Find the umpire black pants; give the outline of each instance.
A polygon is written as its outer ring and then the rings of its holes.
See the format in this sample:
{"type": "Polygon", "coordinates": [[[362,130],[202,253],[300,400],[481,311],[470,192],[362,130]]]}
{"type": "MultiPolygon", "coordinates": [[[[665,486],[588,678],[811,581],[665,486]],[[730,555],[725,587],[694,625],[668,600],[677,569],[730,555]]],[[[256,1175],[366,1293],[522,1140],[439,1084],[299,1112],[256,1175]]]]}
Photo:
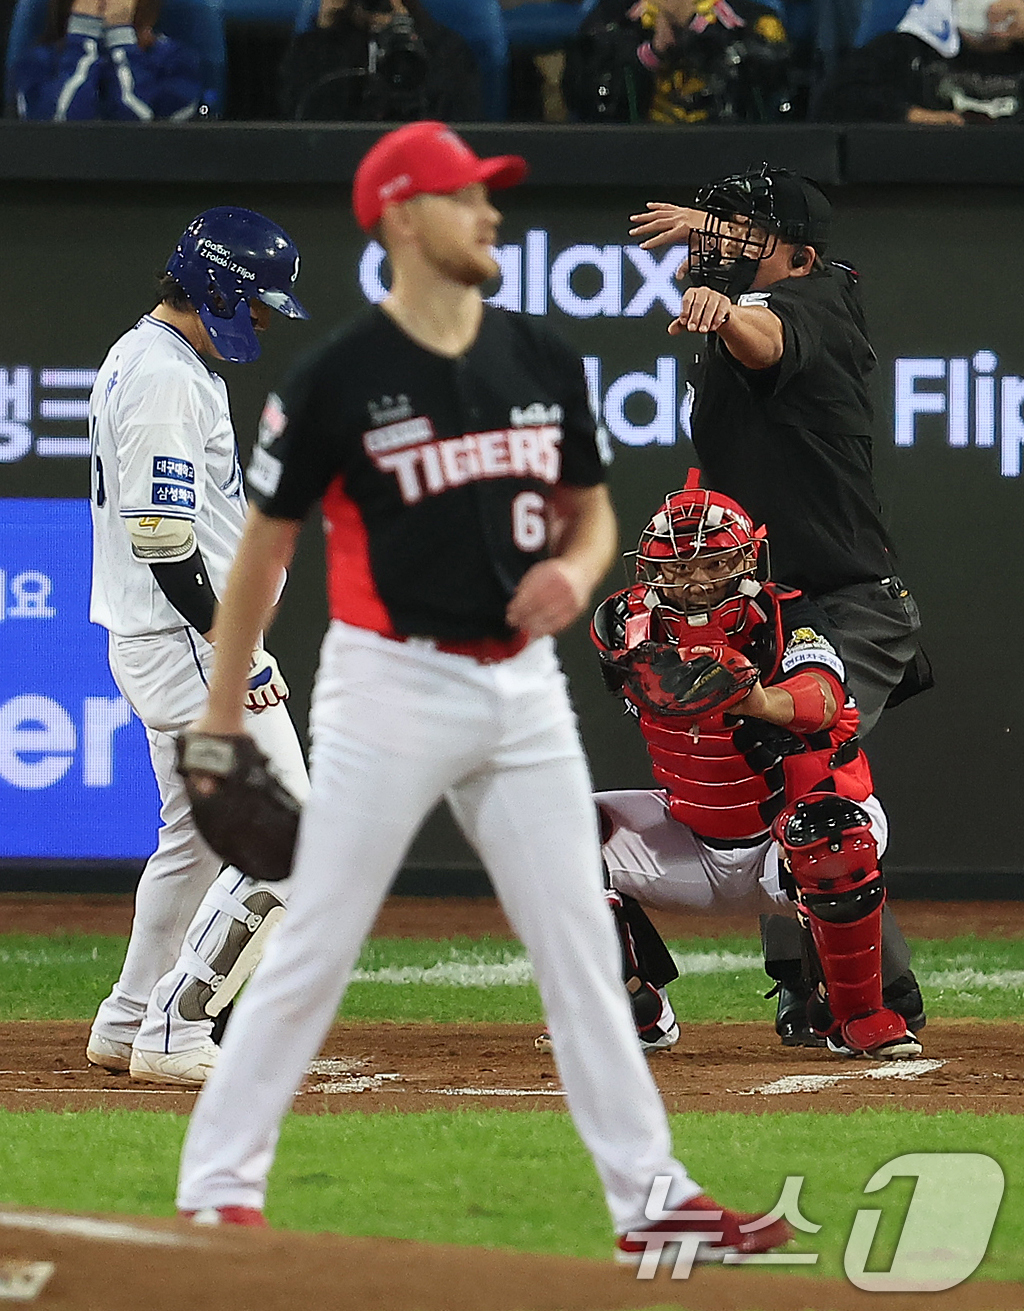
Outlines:
{"type": "MultiPolygon", "coordinates": [[[[854,584],[813,598],[831,622],[837,636],[847,675],[847,684],[856,700],[860,717],[859,734],[862,742],[880,717],[888,699],[916,657],[920,619],[917,604],[901,580],[895,577],[885,580],[854,584]]],[[[761,929],[766,971],[774,979],[773,963],[801,959],[799,925],[785,916],[761,916],[761,929]]],[[[908,971],[911,951],[888,906],[883,909],[882,974],[886,985],[908,971]]]]}

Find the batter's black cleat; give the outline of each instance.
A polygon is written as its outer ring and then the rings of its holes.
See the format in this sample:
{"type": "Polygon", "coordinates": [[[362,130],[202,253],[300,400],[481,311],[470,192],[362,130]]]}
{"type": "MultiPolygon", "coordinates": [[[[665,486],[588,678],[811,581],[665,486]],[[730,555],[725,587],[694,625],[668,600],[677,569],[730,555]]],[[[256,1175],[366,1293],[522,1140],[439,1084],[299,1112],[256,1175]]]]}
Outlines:
{"type": "Polygon", "coordinates": [[[811,1028],[807,1016],[808,990],[802,987],[796,988],[777,982],[774,988],[767,994],[766,998],[778,997],[775,1027],[783,1046],[821,1048],[826,1045],[826,1039],[811,1028]]]}

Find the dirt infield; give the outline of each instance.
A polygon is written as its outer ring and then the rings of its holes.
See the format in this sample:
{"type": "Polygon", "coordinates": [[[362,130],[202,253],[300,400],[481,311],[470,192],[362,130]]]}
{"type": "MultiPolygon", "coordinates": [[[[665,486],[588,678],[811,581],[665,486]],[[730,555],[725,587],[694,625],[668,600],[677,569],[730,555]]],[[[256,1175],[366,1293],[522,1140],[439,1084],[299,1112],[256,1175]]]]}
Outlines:
{"type": "Polygon", "coordinates": [[[59,1216],[0,1208],[0,1248],[3,1258],[52,1262],[54,1271],[33,1305],[43,1311],[301,1311],[307,1308],[354,1311],[615,1311],[673,1304],[694,1311],[870,1311],[994,1311],[1020,1311],[1021,1287],[1011,1283],[968,1283],[945,1293],[885,1294],[883,1299],[838,1281],[751,1270],[698,1268],[688,1280],[672,1281],[664,1271],[649,1283],[610,1263],[406,1241],[247,1230],[198,1230],[181,1222],[59,1216]]]}
{"type": "MultiPolygon", "coordinates": [[[[679,1046],[652,1059],[651,1066],[670,1111],[723,1110],[764,1114],[778,1111],[837,1110],[898,1105],[916,1110],[1024,1113],[1024,1063],[1020,1025],[939,1020],[925,1029],[925,1058],[916,1062],[885,1064],[847,1060],[823,1052],[781,1048],[765,1024],[685,1025],[679,1046]]],[[[560,1109],[565,1105],[553,1059],[534,1050],[536,1028],[522,1025],[341,1023],[334,1026],[295,1103],[297,1113],[398,1110],[408,1112],[473,1106],[515,1110],[560,1109]]],[[[111,1108],[189,1112],[195,1095],[165,1086],[147,1086],[89,1067],[84,1058],[87,1023],[23,1022],[0,1024],[0,1106],[10,1110],[111,1108]]]]}
{"type": "MultiPolygon", "coordinates": [[[[127,935],[131,926],[132,898],[124,895],[60,896],[0,892],[0,934],[16,933],[35,934],[78,933],[127,935]]],[[[458,936],[513,936],[499,905],[491,898],[390,897],[385,903],[373,931],[375,936],[437,939],[458,936]]],[[[907,937],[946,939],[966,933],[986,937],[1024,937],[1024,901],[958,902],[900,901],[892,905],[907,937]]],[[[666,937],[716,936],[757,932],[751,916],[681,915],[651,912],[652,919],[666,937]]]]}
{"type": "MultiPolygon", "coordinates": [[[[404,1241],[278,1232],[196,1230],[180,1222],[111,1217],[97,1228],[82,1227],[83,1217],[49,1216],[0,1205],[0,1294],[7,1260],[52,1262],[53,1272],[32,1305],[46,1311],[291,1311],[309,1307],[363,1311],[616,1311],[674,1305],[697,1311],[890,1311],[1022,1311],[1021,1284],[971,1282],[944,1293],[866,1294],[846,1283],[779,1271],[702,1268],[687,1281],[642,1281],[608,1263],[404,1241]]],[[[768,1024],[684,1025],[680,1045],[650,1062],[669,1109],[754,1113],[903,1106],[918,1110],[1024,1113],[1024,1053],[1019,1024],[939,1020],[926,1028],[924,1060],[889,1066],[778,1046],[768,1024]]],[[[564,1103],[553,1059],[534,1050],[535,1027],[515,1025],[348,1024],[335,1024],[294,1105],[299,1113],[470,1108],[563,1109],[564,1103]]],[[[24,1022],[0,1024],[0,1106],[12,1110],[114,1108],[189,1112],[195,1095],[159,1085],[147,1088],[87,1066],[84,1057],[87,1023],[24,1022]]],[[[61,898],[0,895],[0,932],[125,934],[130,926],[131,899],[115,897],[61,898]]],[[[431,938],[510,934],[499,908],[490,900],[391,898],[377,920],[376,935],[431,938]]],[[[1024,903],[909,903],[896,907],[907,936],[942,939],[968,932],[990,937],[1024,934],[1024,903]]],[[[669,937],[752,932],[749,919],[660,916],[659,927],[669,937]]]]}

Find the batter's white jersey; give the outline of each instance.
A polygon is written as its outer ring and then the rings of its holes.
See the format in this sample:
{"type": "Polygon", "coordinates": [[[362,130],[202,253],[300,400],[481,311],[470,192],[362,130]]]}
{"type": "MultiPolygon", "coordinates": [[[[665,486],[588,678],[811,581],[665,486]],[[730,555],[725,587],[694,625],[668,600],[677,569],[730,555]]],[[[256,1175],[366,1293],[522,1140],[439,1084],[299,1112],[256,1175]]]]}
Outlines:
{"type": "Polygon", "coordinates": [[[151,516],[191,520],[213,590],[220,596],[242,535],[246,511],[242,477],[225,384],[175,328],[148,315],[114,344],[99,370],[91,397],[93,565],[90,619],[124,638],[183,628],[185,622],[160,589],[147,562],[134,557],[124,518],[151,516]]]}

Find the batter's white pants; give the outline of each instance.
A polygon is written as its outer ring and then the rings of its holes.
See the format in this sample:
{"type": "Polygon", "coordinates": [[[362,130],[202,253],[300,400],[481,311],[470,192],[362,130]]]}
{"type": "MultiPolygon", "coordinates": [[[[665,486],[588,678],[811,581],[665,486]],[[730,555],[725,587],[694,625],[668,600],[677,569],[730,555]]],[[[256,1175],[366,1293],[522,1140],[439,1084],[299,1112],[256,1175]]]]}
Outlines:
{"type": "MultiPolygon", "coordinates": [[[[749,912],[752,917],[766,913],[795,915],[795,908],[780,885],[778,847],[769,838],[753,847],[740,847],[723,850],[708,846],[685,825],[670,817],[665,791],[598,792],[594,799],[615,825],[613,833],[601,848],[613,887],[649,907],[673,911],[691,910],[727,914],[749,912]]],[[[873,795],[861,804],[868,814],[880,857],[885,851],[888,835],[888,821],[880,802],[873,795]]]]}
{"type": "MultiPolygon", "coordinates": [[[[266,886],[285,901],[289,883],[260,884],[227,866],[208,847],[195,828],[183,782],[175,767],[175,736],[199,717],[205,705],[213,648],[186,629],[138,638],[109,637],[108,657],[115,683],[146,726],[150,755],[161,799],[157,849],[146,864],[138,886],[131,935],[120,978],[98,1010],[93,1029],[104,1036],[148,1050],[181,1051],[196,1047],[211,1034],[212,1021],[185,1021],[173,1003],[184,982],[202,973],[202,961],[213,961],[239,912],[242,896],[266,886]]],[[[308,784],[301,749],[285,704],[248,717],[246,725],[284,783],[302,801],[308,793],[308,784]]]]}
{"type": "Polygon", "coordinates": [[[302,817],[288,912],[236,1008],[220,1057],[194,1108],[182,1158],[178,1205],[187,1210],[232,1204],[261,1208],[281,1123],[305,1071],[323,1043],[363,943],[396,871],[422,821],[443,796],[480,854],[511,922],[532,958],[570,1111],[598,1169],[615,1226],[621,1232],[642,1223],[652,1181],[658,1174],[671,1178],[670,1205],[700,1192],[672,1153],[664,1107],[640,1050],[620,973],[617,937],[604,899],[591,785],[552,641],[536,641],[512,659],[491,665],[436,651],[425,639],[401,643],[334,621],[325,639],[312,709],[312,792],[302,817]]]}

